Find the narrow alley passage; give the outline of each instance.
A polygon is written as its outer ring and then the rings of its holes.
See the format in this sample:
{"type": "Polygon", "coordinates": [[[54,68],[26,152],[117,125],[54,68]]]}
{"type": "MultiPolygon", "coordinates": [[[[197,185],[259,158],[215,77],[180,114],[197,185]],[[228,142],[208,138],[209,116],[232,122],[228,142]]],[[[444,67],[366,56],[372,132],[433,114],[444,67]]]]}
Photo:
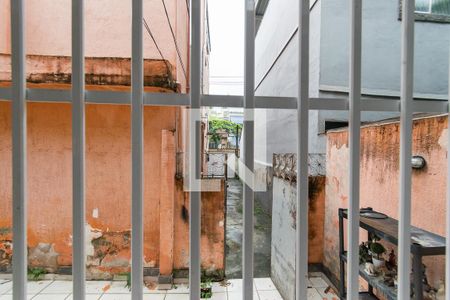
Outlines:
{"type": "MultiPolygon", "coordinates": [[[[228,279],[238,278],[242,278],[242,241],[243,215],[243,183],[238,179],[228,179],[227,199],[226,234],[226,275],[228,279]]],[[[271,259],[271,215],[263,209],[263,208],[256,200],[254,214],[255,218],[254,229],[254,245],[255,253],[254,259],[255,263],[254,278],[270,277],[271,259]]]]}

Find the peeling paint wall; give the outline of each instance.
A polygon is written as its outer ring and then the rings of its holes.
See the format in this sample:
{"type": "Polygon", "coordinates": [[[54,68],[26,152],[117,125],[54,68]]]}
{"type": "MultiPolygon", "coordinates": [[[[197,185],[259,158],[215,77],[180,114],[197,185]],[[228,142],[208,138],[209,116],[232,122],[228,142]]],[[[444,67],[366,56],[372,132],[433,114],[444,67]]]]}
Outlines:
{"type": "MultiPolygon", "coordinates": [[[[201,217],[201,253],[202,263],[201,261],[202,270],[209,276],[220,278],[224,276],[225,246],[225,229],[224,225],[225,219],[225,181],[222,179],[207,179],[205,180],[220,182],[221,192],[202,192],[201,197],[202,206],[201,217]]],[[[175,231],[174,268],[178,270],[184,270],[188,269],[189,263],[189,249],[183,245],[189,245],[189,194],[182,189],[182,182],[177,180],[177,197],[175,208],[175,217],[178,221],[175,224],[175,231]]]]}
{"type": "MultiPolygon", "coordinates": [[[[85,51],[87,57],[120,58],[126,58],[131,56],[131,33],[132,9],[131,2],[120,0],[97,0],[86,2],[85,9],[85,51]]],[[[48,56],[71,56],[71,0],[28,0],[26,7],[26,20],[25,25],[27,34],[27,54],[48,56]]],[[[183,63],[187,73],[188,72],[189,36],[189,15],[186,0],[165,1],[169,18],[173,29],[177,44],[175,45],[163,6],[160,0],[144,0],[144,16],[161,50],[165,57],[175,69],[174,75],[177,82],[181,84],[184,93],[188,84],[181,65],[183,63]],[[178,57],[176,46],[180,52],[182,63],[178,57]]],[[[11,0],[0,0],[0,49],[0,53],[9,54],[11,50],[10,37],[10,18],[9,9],[11,0]]],[[[144,30],[143,46],[145,59],[160,59],[161,57],[151,38],[144,30]]]]}
{"type": "MultiPolygon", "coordinates": [[[[419,227],[443,236],[445,235],[445,213],[447,158],[447,136],[448,120],[446,115],[414,119],[413,132],[413,155],[422,155],[428,164],[421,170],[412,170],[412,225],[419,227]]],[[[392,217],[398,219],[399,186],[399,122],[394,122],[380,124],[372,124],[363,127],[361,131],[361,207],[371,207],[392,217]]],[[[336,277],[339,273],[338,246],[338,208],[348,208],[348,166],[349,162],[348,143],[348,133],[346,129],[337,131],[330,131],[327,135],[327,170],[325,216],[324,264],[336,277]]],[[[436,286],[438,281],[444,278],[444,257],[434,257],[424,259],[430,284],[436,286]]],[[[360,240],[367,240],[367,233],[361,230],[360,235],[360,240]]]]}
{"type": "MultiPolygon", "coordinates": [[[[297,212],[296,207],[297,196],[296,183],[292,183],[282,178],[274,177],[273,184],[272,234],[271,277],[284,299],[291,300],[295,299],[295,263],[296,219],[297,212]]],[[[308,263],[321,263],[323,258],[324,213],[325,195],[325,176],[311,176],[309,179],[309,212],[308,216],[309,226],[308,230],[309,232],[308,263]]]]}
{"type": "MultiPolygon", "coordinates": [[[[130,257],[131,165],[131,136],[130,107],[125,105],[86,105],[86,219],[88,274],[91,278],[108,278],[112,274],[128,270],[130,257]]],[[[28,142],[27,147],[28,167],[28,243],[30,258],[29,263],[33,266],[43,266],[52,271],[71,266],[72,260],[72,161],[71,136],[71,108],[70,104],[28,103],[28,142]]],[[[183,122],[178,121],[183,108],[169,107],[144,107],[144,265],[149,268],[158,268],[160,256],[160,222],[164,222],[160,217],[162,130],[181,131],[183,122]]],[[[11,138],[11,102],[0,102],[0,271],[9,271],[11,263],[12,191],[11,138]]],[[[224,187],[222,182],[222,192],[204,193],[203,208],[202,252],[204,268],[216,271],[223,270],[224,234],[224,187]]],[[[186,217],[190,212],[180,212],[180,206],[189,207],[188,195],[182,191],[182,184],[176,183],[174,228],[175,234],[174,268],[188,268],[188,227],[186,217]]],[[[176,151],[183,151],[183,145],[179,140],[176,151]]]]}
{"type": "MultiPolygon", "coordinates": [[[[131,85],[131,58],[103,57],[85,57],[85,81],[86,85],[98,85],[103,86],[108,85],[115,86],[120,85],[127,86],[131,85]]],[[[71,85],[71,56],[27,55],[26,56],[26,78],[28,83],[58,83],[71,85]]],[[[145,59],[143,64],[144,74],[144,86],[158,87],[172,91],[176,91],[179,87],[176,82],[176,77],[172,65],[167,60],[157,59],[145,59]]],[[[11,81],[11,54],[0,54],[0,81],[11,81]]]]}

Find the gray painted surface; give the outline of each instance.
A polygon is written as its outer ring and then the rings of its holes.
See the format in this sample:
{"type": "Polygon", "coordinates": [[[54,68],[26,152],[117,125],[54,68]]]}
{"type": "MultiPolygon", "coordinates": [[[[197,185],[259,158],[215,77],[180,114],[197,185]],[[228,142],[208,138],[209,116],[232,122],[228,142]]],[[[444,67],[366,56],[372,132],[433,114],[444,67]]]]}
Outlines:
{"type": "MultiPolygon", "coordinates": [[[[398,93],[400,89],[400,56],[401,50],[400,37],[401,23],[398,19],[399,13],[399,5],[398,0],[381,0],[377,1],[364,1],[363,5],[362,54],[362,85],[363,89],[379,90],[381,95],[392,91],[398,93]]],[[[415,54],[414,65],[415,69],[414,84],[415,93],[445,95],[448,90],[448,75],[450,32],[450,24],[423,22],[415,22],[415,54]]],[[[349,28],[348,1],[334,0],[322,1],[321,43],[321,72],[320,85],[348,87],[349,41],[348,26],[349,28]]]]}
{"type": "MultiPolygon", "coordinates": [[[[266,25],[272,19],[264,19],[256,39],[257,47],[256,57],[262,60],[256,62],[257,86],[256,95],[296,97],[298,92],[297,82],[298,74],[297,66],[298,46],[296,15],[296,1],[288,1],[279,2],[275,1],[270,2],[266,12],[266,17],[270,17],[271,13],[283,18],[294,18],[282,21],[286,27],[279,36],[273,27],[266,25]],[[267,63],[273,63],[279,50],[282,54],[271,68],[267,63]],[[268,31],[273,41],[266,40],[264,29],[268,31]],[[283,15],[283,10],[290,10],[288,15],[283,15]],[[264,45],[265,41],[269,44],[264,45]],[[282,43],[286,43],[290,41],[287,45],[282,43]]],[[[257,144],[257,149],[267,149],[264,153],[257,151],[255,159],[271,165],[273,153],[291,153],[296,152],[297,123],[297,110],[280,110],[260,110],[256,112],[256,121],[255,132],[257,144]]],[[[318,97],[319,77],[320,29],[320,1],[317,1],[311,13],[311,39],[310,50],[311,54],[310,63],[310,97],[318,97]]],[[[317,135],[319,113],[315,111],[310,111],[310,127],[309,148],[311,153],[325,153],[325,138],[317,135]]]]}
{"type": "MultiPolygon", "coordinates": [[[[310,97],[347,97],[349,53],[348,19],[349,19],[348,1],[334,0],[316,0],[311,11],[310,80],[310,97]]],[[[297,96],[297,43],[296,2],[292,0],[270,2],[256,37],[256,96],[297,96]]],[[[362,82],[363,92],[378,98],[399,95],[400,75],[400,31],[401,23],[398,19],[399,11],[397,0],[364,1],[363,11],[362,82]]],[[[440,99],[446,98],[448,87],[448,64],[450,37],[450,24],[423,22],[416,22],[415,78],[416,96],[440,99]]],[[[266,110],[256,112],[256,160],[262,163],[271,165],[273,153],[285,153],[296,152],[296,110],[266,110]]],[[[341,111],[310,111],[310,125],[309,148],[311,153],[325,153],[326,149],[324,133],[325,121],[348,121],[348,113],[341,111]]],[[[369,122],[398,116],[398,113],[363,112],[362,122],[369,122]]]]}
{"type": "MultiPolygon", "coordinates": [[[[256,57],[262,60],[256,62],[257,68],[257,86],[256,95],[296,97],[298,92],[297,80],[298,76],[297,63],[298,50],[297,24],[293,21],[297,20],[295,6],[295,1],[278,2],[274,5],[270,2],[266,12],[268,19],[264,19],[256,39],[257,47],[256,57]],[[291,17],[295,19],[283,21],[285,28],[279,36],[270,25],[272,18],[271,14],[285,18],[291,17]],[[268,42],[265,31],[272,37],[273,41],[268,42]],[[283,15],[283,10],[290,10],[289,15],[283,15]],[[277,58],[280,51],[281,55],[277,58]]],[[[264,153],[260,152],[256,153],[255,159],[271,165],[273,153],[296,153],[297,123],[297,110],[284,110],[280,109],[259,111],[256,114],[256,141],[260,143],[256,149],[267,149],[264,153]]],[[[310,46],[310,97],[319,97],[320,46],[321,1],[317,1],[311,11],[310,46]]],[[[321,123],[319,119],[320,115],[319,111],[310,111],[309,118],[310,135],[309,140],[309,148],[311,153],[325,153],[325,137],[319,134],[320,130],[319,126],[321,123]]]]}

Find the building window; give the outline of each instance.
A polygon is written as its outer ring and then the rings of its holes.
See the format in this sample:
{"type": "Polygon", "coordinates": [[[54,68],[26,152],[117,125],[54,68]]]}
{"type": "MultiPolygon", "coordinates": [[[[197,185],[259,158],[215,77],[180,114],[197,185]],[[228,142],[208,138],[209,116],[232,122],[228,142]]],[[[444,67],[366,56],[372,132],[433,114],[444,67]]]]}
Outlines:
{"type": "Polygon", "coordinates": [[[347,127],[349,123],[345,121],[325,121],[325,132],[329,130],[337,129],[347,127]]]}
{"type": "MultiPolygon", "coordinates": [[[[416,21],[442,22],[446,23],[450,22],[450,0],[415,0],[416,6],[415,10],[416,14],[416,21]]],[[[401,18],[402,0],[400,0],[400,10],[399,21],[401,18]]]]}
{"type": "Polygon", "coordinates": [[[416,12],[418,13],[433,14],[446,16],[450,16],[450,0],[416,0],[416,12]]]}

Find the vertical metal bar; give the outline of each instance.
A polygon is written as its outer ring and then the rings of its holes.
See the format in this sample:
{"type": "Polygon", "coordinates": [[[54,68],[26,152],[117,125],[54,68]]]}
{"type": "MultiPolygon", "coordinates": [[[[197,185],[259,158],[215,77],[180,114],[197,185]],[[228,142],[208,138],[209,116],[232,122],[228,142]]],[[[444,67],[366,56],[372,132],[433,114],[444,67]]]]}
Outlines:
{"type": "Polygon", "coordinates": [[[297,236],[296,241],[296,300],[307,299],[308,258],[308,218],[309,204],[308,187],[309,183],[308,150],[309,118],[309,37],[310,9],[309,0],[299,0],[299,19],[298,40],[299,44],[298,61],[298,89],[297,122],[298,129],[297,144],[297,199],[296,232],[297,236]]]}
{"type": "Polygon", "coordinates": [[[361,94],[361,43],[362,21],[362,0],[350,0],[350,55],[349,78],[349,102],[350,106],[349,117],[349,155],[350,159],[349,164],[349,195],[348,230],[349,234],[348,243],[348,261],[347,284],[348,288],[347,295],[347,299],[354,300],[359,299],[359,219],[360,203],[359,199],[360,195],[360,136],[361,114],[360,108],[361,94]]]}
{"type": "Polygon", "coordinates": [[[85,114],[84,91],[85,87],[84,72],[84,0],[72,0],[72,144],[73,166],[73,206],[73,249],[72,247],[73,255],[72,269],[73,279],[73,295],[74,299],[85,300],[85,251],[84,247],[85,235],[85,130],[85,114]]]}
{"type": "Polygon", "coordinates": [[[190,138],[189,146],[190,160],[189,169],[190,191],[190,212],[189,216],[190,222],[190,267],[189,271],[190,289],[190,300],[196,300],[200,299],[201,265],[200,245],[201,225],[201,187],[199,183],[200,178],[201,156],[200,142],[201,140],[201,117],[200,112],[201,78],[202,62],[201,58],[202,54],[201,39],[201,0],[191,0],[190,13],[191,19],[190,28],[191,26],[190,77],[191,86],[190,89],[190,130],[189,134],[190,138]]]}
{"type": "Polygon", "coordinates": [[[245,182],[243,202],[243,256],[242,260],[243,276],[243,299],[248,300],[253,300],[253,278],[254,268],[253,229],[254,194],[253,192],[254,152],[254,113],[255,103],[254,99],[255,63],[255,6],[255,0],[246,0],[245,11],[245,50],[244,89],[244,150],[243,161],[248,171],[245,177],[245,182]]]}
{"type": "Polygon", "coordinates": [[[415,0],[403,0],[402,15],[402,33],[401,38],[402,42],[401,65],[401,97],[400,130],[400,187],[399,238],[399,255],[398,278],[399,276],[398,299],[410,299],[410,277],[411,267],[410,254],[411,242],[410,235],[411,213],[411,167],[412,145],[412,118],[413,84],[414,32],[414,22],[415,0]]]}
{"type": "Polygon", "coordinates": [[[13,243],[14,247],[13,264],[13,300],[20,300],[26,299],[27,291],[27,186],[27,167],[26,150],[27,128],[26,99],[26,85],[25,66],[26,62],[25,49],[25,34],[24,17],[25,9],[23,0],[11,1],[11,23],[12,49],[12,143],[13,207],[13,243]]]}
{"type": "MultiPolygon", "coordinates": [[[[343,215],[342,216],[343,210],[344,209],[340,208],[338,213],[339,217],[339,224],[338,222],[339,230],[339,255],[341,255],[345,254],[344,239],[344,228],[343,215]]],[[[340,258],[340,268],[339,289],[339,293],[340,299],[344,299],[346,294],[345,289],[345,262],[341,256],[340,258]]]]}
{"type": "MultiPolygon", "coordinates": [[[[447,168],[448,166],[447,175],[447,199],[446,216],[447,214],[446,221],[446,277],[445,275],[446,281],[445,285],[446,287],[446,300],[450,300],[450,145],[448,141],[447,152],[447,163],[448,161],[447,168]]],[[[449,106],[448,125],[448,134],[447,138],[450,142],[450,46],[449,48],[449,62],[448,85],[448,102],[449,106]]]]}
{"type": "Polygon", "coordinates": [[[143,166],[143,84],[143,0],[132,0],[132,84],[131,102],[132,148],[132,244],[132,264],[131,271],[132,287],[131,291],[133,300],[141,300],[143,296],[143,166]]]}

